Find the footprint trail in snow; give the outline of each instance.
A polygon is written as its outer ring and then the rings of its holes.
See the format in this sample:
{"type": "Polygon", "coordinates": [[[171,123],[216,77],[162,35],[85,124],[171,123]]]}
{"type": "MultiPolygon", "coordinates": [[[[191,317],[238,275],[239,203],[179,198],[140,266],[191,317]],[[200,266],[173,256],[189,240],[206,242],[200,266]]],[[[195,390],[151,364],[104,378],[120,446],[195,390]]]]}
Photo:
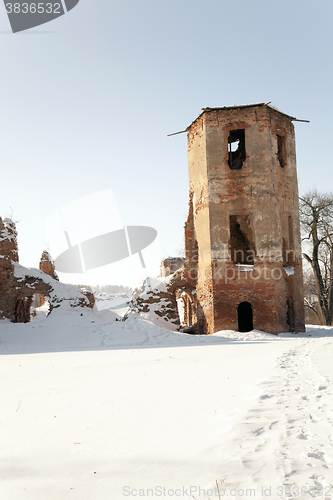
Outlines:
{"type": "Polygon", "coordinates": [[[263,391],[255,406],[250,409],[242,421],[237,423],[225,437],[225,446],[221,454],[221,475],[218,479],[222,496],[233,496],[237,498],[250,496],[250,489],[255,489],[255,497],[307,499],[313,498],[333,499],[333,390],[329,380],[320,374],[311,358],[317,346],[316,339],[300,339],[300,345],[284,353],[278,360],[278,366],[273,377],[260,385],[263,391]]]}

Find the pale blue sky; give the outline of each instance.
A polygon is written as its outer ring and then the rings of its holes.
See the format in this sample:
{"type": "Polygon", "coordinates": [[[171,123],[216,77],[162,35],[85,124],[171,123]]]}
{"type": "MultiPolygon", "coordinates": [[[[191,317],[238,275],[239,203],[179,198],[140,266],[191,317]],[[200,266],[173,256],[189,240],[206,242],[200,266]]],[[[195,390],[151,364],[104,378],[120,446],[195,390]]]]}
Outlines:
{"type": "MultiPolygon", "coordinates": [[[[26,32],[11,34],[4,6],[0,6],[1,78],[0,82],[1,180],[0,215],[7,216],[11,206],[18,220],[20,260],[26,266],[38,266],[39,257],[46,245],[44,226],[47,216],[64,204],[103,189],[113,189],[124,224],[152,226],[158,230],[163,255],[175,254],[183,245],[183,227],[187,214],[188,190],[186,134],[168,138],[166,134],[185,129],[200,112],[200,108],[269,101],[282,111],[298,118],[310,120],[310,124],[295,123],[300,193],[315,186],[322,191],[333,191],[332,156],[332,21],[333,5],[331,1],[286,0],[208,1],[187,0],[151,1],[125,0],[121,2],[82,0],[70,13],[50,23],[26,32]]],[[[114,283],[116,274],[104,268],[105,281],[114,283]]]]}

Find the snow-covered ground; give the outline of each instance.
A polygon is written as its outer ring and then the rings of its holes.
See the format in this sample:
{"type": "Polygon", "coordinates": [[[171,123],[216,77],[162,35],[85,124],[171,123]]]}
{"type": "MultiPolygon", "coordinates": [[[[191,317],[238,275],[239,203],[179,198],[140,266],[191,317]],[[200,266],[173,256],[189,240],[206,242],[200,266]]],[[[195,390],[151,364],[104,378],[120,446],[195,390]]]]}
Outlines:
{"type": "Polygon", "coordinates": [[[285,334],[274,336],[259,332],[243,333],[224,331],[211,336],[193,336],[162,329],[143,317],[132,316],[125,322],[118,321],[117,312],[68,309],[64,306],[56,310],[46,319],[41,311],[30,324],[12,324],[5,320],[0,322],[1,377],[0,450],[1,468],[0,498],[4,500],[119,500],[123,498],[219,498],[215,486],[218,482],[220,498],[293,498],[298,499],[333,498],[333,409],[332,392],[333,370],[333,328],[309,327],[306,334],[285,334]]]}
{"type": "Polygon", "coordinates": [[[96,301],[95,308],[100,311],[107,309],[115,310],[121,313],[122,317],[126,313],[129,308],[131,298],[127,294],[123,293],[111,293],[103,292],[95,296],[96,301]]]}

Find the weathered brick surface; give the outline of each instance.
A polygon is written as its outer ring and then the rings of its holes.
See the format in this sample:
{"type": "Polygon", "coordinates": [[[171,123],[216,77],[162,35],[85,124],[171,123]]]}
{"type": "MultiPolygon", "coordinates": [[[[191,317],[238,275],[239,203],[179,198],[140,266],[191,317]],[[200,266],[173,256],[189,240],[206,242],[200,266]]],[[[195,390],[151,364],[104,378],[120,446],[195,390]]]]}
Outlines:
{"type": "MultiPolygon", "coordinates": [[[[45,250],[42,254],[39,265],[39,269],[43,271],[46,274],[50,276],[54,279],[59,280],[59,279],[55,270],[55,267],[54,262],[52,258],[49,253],[45,250]]],[[[45,297],[41,294],[39,296],[39,305],[40,307],[44,305],[45,301],[45,297]]]]}
{"type": "Polygon", "coordinates": [[[173,274],[179,269],[183,267],[185,259],[182,257],[169,257],[167,258],[162,260],[160,267],[160,275],[161,277],[165,277],[169,276],[173,274]]]}
{"type": "Polygon", "coordinates": [[[83,306],[85,306],[90,307],[88,308],[93,309],[96,301],[95,298],[94,293],[90,291],[85,289],[81,289],[81,293],[85,296],[88,301],[88,303],[83,306]]]}
{"type": "Polygon", "coordinates": [[[59,284],[55,280],[57,276],[47,260],[51,262],[48,257],[43,264],[51,277],[50,279],[42,272],[27,269],[18,264],[18,257],[17,234],[15,224],[9,219],[0,220],[0,319],[7,318],[14,322],[30,322],[30,308],[34,294],[38,294],[50,298],[50,311],[54,308],[58,307],[64,300],[68,301],[71,307],[93,307],[94,301],[94,297],[88,292],[81,293],[74,287],[59,286],[60,294],[54,294],[54,286],[59,284]],[[15,277],[14,272],[14,266],[19,267],[20,271],[21,277],[15,277]],[[68,288],[72,288],[70,292],[68,288]]]}
{"type": "Polygon", "coordinates": [[[14,262],[18,262],[17,234],[15,224],[9,219],[2,220],[0,217],[0,318],[4,318],[6,317],[14,321],[17,299],[16,281],[14,277],[12,260],[14,262]]]}
{"type": "Polygon", "coordinates": [[[185,241],[186,255],[185,270],[187,278],[196,287],[198,304],[202,311],[201,328],[202,333],[213,333],[221,329],[238,329],[238,305],[242,302],[249,302],[252,306],[254,328],[273,333],[291,330],[304,331],[304,315],[301,247],[298,208],[298,195],[294,128],[290,117],[268,106],[255,105],[246,107],[205,110],[191,125],[188,132],[188,148],[190,195],[189,215],[185,227],[185,241]],[[228,139],[230,131],[244,130],[246,159],[240,169],[230,169],[228,139]],[[232,250],[238,245],[244,252],[247,246],[253,253],[253,268],[240,269],[234,262],[247,262],[233,259],[232,250]],[[239,227],[243,232],[237,233],[239,227]]]}

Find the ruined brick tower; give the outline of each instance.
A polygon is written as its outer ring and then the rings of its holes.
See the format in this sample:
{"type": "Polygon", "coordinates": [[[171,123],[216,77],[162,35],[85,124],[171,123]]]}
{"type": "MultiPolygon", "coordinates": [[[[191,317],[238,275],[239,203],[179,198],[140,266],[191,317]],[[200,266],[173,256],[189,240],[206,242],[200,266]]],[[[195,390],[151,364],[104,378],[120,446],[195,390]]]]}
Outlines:
{"type": "Polygon", "coordinates": [[[298,194],[294,128],[291,117],[266,104],[262,104],[217,108],[205,108],[199,116],[188,128],[188,158],[190,191],[189,214],[185,227],[185,245],[186,251],[185,274],[189,283],[196,287],[195,305],[199,333],[209,334],[225,329],[248,331],[254,328],[272,333],[288,331],[305,331],[304,320],[302,261],[298,207],[298,194]]]}
{"type": "MultiPolygon", "coordinates": [[[[51,256],[48,251],[44,250],[41,257],[39,264],[39,269],[43,271],[46,274],[50,276],[54,279],[58,281],[59,281],[59,279],[55,270],[55,267],[54,262],[51,256]]],[[[43,306],[45,303],[45,299],[44,295],[40,294],[39,295],[39,307],[43,306]]]]}

